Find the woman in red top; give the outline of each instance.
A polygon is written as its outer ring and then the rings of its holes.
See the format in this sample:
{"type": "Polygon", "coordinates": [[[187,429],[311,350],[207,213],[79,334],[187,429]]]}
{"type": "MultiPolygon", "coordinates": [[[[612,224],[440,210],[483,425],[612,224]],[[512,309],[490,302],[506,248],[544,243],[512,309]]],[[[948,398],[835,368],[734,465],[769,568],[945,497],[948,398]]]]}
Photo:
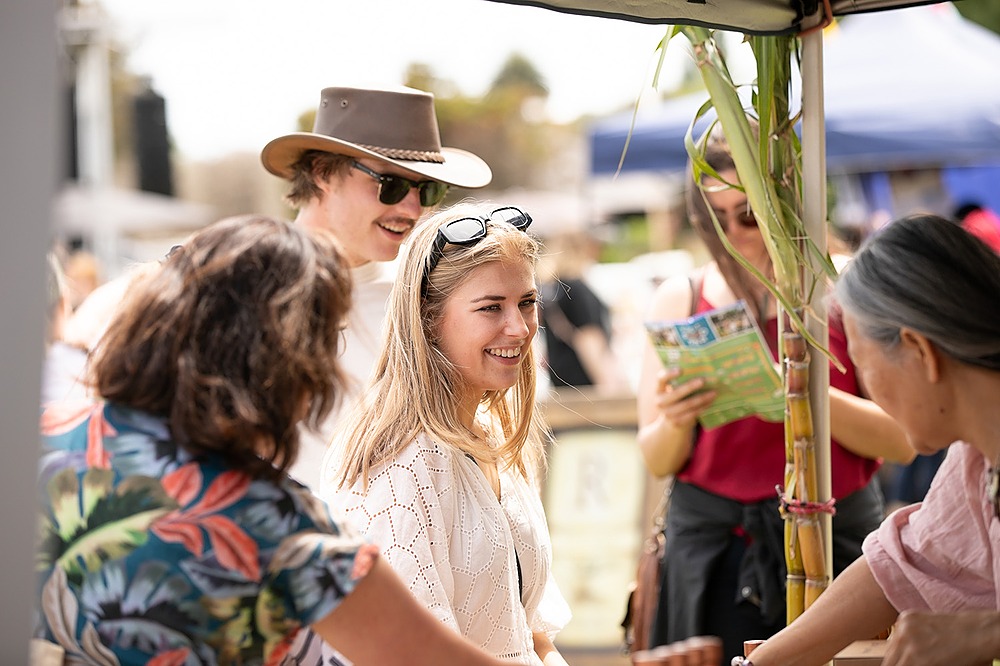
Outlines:
{"type": "MultiPolygon", "coordinates": [[[[785,625],[783,533],[775,487],[784,483],[784,425],[749,417],[709,430],[697,426],[698,415],[716,398],[713,391],[703,391],[703,379],[684,380],[678,369],[666,369],[650,344],[645,353],[638,394],[639,444],[648,469],[657,477],[675,475],[666,530],[666,547],[659,610],[651,633],[653,645],[674,642],[692,636],[709,634],[723,637],[725,654],[740,654],[743,640],[767,638],[785,625]]],[[[880,523],[883,513],[882,495],[874,475],[882,459],[907,463],[915,456],[897,424],[877,406],[865,398],[847,354],[846,340],[837,317],[830,317],[830,349],[847,369],[845,374],[831,366],[830,392],[832,492],[837,501],[833,543],[835,576],[861,554],[861,540],[880,523]]],[[[745,299],[777,359],[777,307],[766,289],[730,256],[719,239],[701,191],[692,180],[687,189],[689,216],[714,258],[691,280],[683,278],[665,281],[654,294],[648,320],[675,320],[745,299]]],[[[704,178],[708,202],[725,230],[729,242],[762,274],[772,276],[771,262],[744,192],[727,184],[739,182],[724,136],[716,129],[707,146],[706,159],[725,182],[704,178]]]]}

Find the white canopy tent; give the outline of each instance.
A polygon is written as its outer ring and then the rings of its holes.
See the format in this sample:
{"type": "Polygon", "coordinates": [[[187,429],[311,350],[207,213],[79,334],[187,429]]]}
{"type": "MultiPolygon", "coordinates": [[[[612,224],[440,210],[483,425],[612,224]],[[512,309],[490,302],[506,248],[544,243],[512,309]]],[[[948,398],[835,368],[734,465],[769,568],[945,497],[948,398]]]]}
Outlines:
{"type": "Polygon", "coordinates": [[[711,2],[684,0],[492,0],[509,4],[540,7],[573,14],[580,14],[647,23],[695,25],[754,34],[797,34],[823,24],[824,4],[828,5],[834,17],[930,3],[925,0],[830,0],[826,3],[821,0],[718,0],[711,2]]]}
{"type": "Polygon", "coordinates": [[[88,238],[98,259],[112,277],[122,271],[128,264],[158,259],[166,250],[216,218],[212,206],[177,199],[168,196],[127,189],[82,187],[69,185],[63,188],[53,200],[53,231],[64,236],[83,236],[88,238]]]}

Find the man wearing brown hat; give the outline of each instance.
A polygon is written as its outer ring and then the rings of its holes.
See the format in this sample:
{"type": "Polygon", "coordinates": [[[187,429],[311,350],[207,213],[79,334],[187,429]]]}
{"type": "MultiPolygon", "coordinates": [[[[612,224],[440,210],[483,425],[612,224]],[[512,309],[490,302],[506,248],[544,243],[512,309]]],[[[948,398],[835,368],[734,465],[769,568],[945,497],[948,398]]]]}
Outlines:
{"type": "MultiPolygon", "coordinates": [[[[348,394],[341,403],[341,410],[366,383],[380,351],[385,306],[395,275],[395,260],[400,247],[425,212],[441,203],[449,187],[478,188],[488,185],[493,175],[488,165],[475,154],[441,145],[432,94],[409,88],[381,89],[334,87],[323,89],[312,132],[298,132],[275,138],[262,149],[261,160],[268,171],[291,182],[287,201],[298,209],[296,223],[330,231],[336,236],[351,267],[354,284],[353,306],[345,332],[345,346],[340,365],[349,378],[348,394]]],[[[317,491],[323,456],[337,417],[332,413],[319,436],[303,433],[299,456],[291,471],[292,476],[317,491]]]]}

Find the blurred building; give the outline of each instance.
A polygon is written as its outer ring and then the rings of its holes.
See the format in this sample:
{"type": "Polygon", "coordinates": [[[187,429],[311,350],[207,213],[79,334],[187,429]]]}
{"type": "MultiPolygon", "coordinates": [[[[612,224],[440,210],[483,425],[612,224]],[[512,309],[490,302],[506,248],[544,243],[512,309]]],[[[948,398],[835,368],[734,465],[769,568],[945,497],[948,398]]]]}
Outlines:
{"type": "Polygon", "coordinates": [[[104,268],[107,277],[114,277],[130,264],[158,258],[173,245],[212,220],[215,212],[208,206],[180,201],[174,197],[174,180],[165,101],[146,80],[132,78],[129,88],[113,91],[114,26],[98,1],[66,0],[57,12],[64,105],[64,179],[54,202],[54,241],[64,246],[89,250],[104,268]]]}

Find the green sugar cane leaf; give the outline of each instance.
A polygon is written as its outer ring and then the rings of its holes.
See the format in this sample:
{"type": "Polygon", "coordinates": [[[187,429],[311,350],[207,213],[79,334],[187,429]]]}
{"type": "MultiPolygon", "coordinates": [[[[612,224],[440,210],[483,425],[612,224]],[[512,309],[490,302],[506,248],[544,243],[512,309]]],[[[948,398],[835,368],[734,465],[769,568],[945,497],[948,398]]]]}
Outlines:
{"type": "MultiPolygon", "coordinates": [[[[679,33],[679,28],[668,26],[664,37],[658,44],[656,48],[659,54],[653,77],[653,85],[654,89],[658,88],[659,79],[666,54],[666,48],[673,36],[679,33]]],[[[635,126],[642,95],[641,90],[633,106],[633,111],[629,128],[622,151],[614,176],[616,178],[621,172],[635,126]]]]}
{"type": "Polygon", "coordinates": [[[659,53],[652,83],[654,89],[659,89],[659,79],[665,59],[667,47],[674,37],[681,33],[680,26],[670,26],[668,25],[664,36],[658,44],[656,48],[659,53]]]}
{"type": "MultiPolygon", "coordinates": [[[[685,144],[692,161],[693,176],[706,200],[706,207],[722,244],[728,253],[766,288],[785,311],[793,326],[813,346],[819,350],[839,368],[843,367],[839,360],[809,332],[799,314],[802,309],[802,293],[798,270],[804,260],[798,244],[799,237],[805,238],[804,231],[794,236],[789,234],[778,211],[786,208],[786,203],[775,193],[767,175],[759,170],[759,162],[754,155],[756,144],[747,140],[753,137],[741,105],[737,113],[724,113],[718,106],[718,97],[712,97],[700,109],[686,132],[685,144]],[[747,194],[751,207],[759,217],[765,243],[779,278],[777,282],[771,281],[755,267],[730,243],[720,222],[708,204],[706,189],[701,183],[701,175],[707,175],[747,194]],[[697,144],[693,138],[694,125],[713,106],[717,112],[727,137],[734,133],[742,138],[741,149],[730,142],[735,163],[744,165],[743,172],[737,171],[740,176],[740,184],[728,183],[704,161],[704,146],[714,125],[707,130],[697,144]],[[723,116],[730,119],[730,126],[745,127],[734,132],[728,131],[723,116]]],[[[735,94],[723,96],[724,104],[738,98],[735,94]]],[[[795,215],[793,228],[802,229],[801,223],[795,215]]],[[[813,243],[807,240],[813,251],[819,254],[813,243]]]]}
{"type": "Polygon", "coordinates": [[[700,183],[704,174],[722,182],[726,182],[704,158],[704,153],[708,138],[718,121],[714,119],[699,141],[694,140],[694,129],[698,121],[713,108],[713,103],[710,97],[698,110],[685,133],[684,144],[692,165],[692,176],[695,183],[700,183]]]}
{"type": "Polygon", "coordinates": [[[788,253],[783,244],[775,242],[775,233],[768,230],[781,225],[781,207],[777,203],[778,197],[767,171],[762,168],[762,153],[758,142],[760,136],[766,136],[768,128],[763,127],[756,137],[751,127],[735,86],[712,39],[707,39],[696,48],[698,67],[709,93],[726,136],[730,151],[743,189],[765,232],[762,236],[775,269],[779,288],[788,294],[787,300],[796,301],[796,291],[795,267],[790,265],[788,253]]]}
{"type": "Polygon", "coordinates": [[[760,223],[763,238],[777,277],[773,282],[750,264],[731,244],[710,206],[706,206],[722,245],[737,262],[766,287],[787,315],[793,327],[815,348],[842,370],[842,363],[807,330],[801,316],[804,291],[811,294],[821,276],[815,273],[814,262],[827,276],[834,277],[837,273],[827,253],[822,253],[806,233],[798,215],[801,187],[798,164],[801,147],[792,121],[783,119],[788,113],[789,54],[797,51],[794,38],[750,38],[758,64],[757,92],[752,96],[760,125],[759,132],[754,136],[738,94],[722,56],[715,47],[712,31],[683,25],[681,31],[691,42],[696,54],[696,63],[709,92],[709,99],[698,109],[685,134],[684,143],[691,161],[693,178],[700,188],[703,175],[726,182],[704,159],[704,148],[716,123],[721,123],[731,149],[741,184],[725,183],[745,193],[760,223]],[[714,107],[717,117],[698,142],[694,138],[694,129],[698,121],[714,107]],[[780,141],[787,142],[787,158],[775,154],[771,146],[780,141]],[[804,273],[813,273],[809,285],[803,286],[804,273]]]}

